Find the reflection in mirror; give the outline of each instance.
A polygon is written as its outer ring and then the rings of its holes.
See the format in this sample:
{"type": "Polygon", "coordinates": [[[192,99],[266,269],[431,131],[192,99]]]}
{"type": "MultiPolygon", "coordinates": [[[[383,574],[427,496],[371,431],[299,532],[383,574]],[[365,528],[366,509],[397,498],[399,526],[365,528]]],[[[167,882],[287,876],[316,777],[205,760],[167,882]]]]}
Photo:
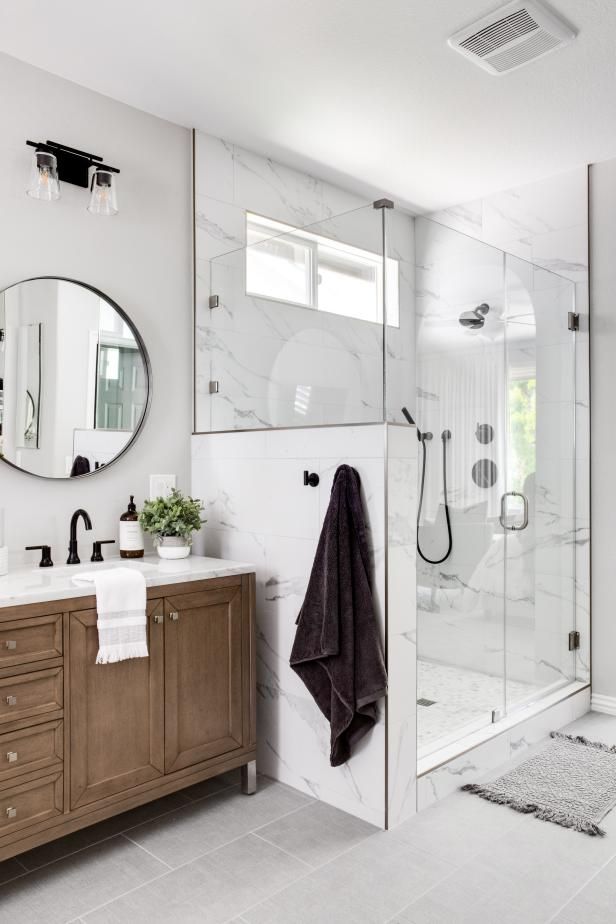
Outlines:
{"type": "Polygon", "coordinates": [[[147,357],[139,335],[121,310],[97,290],[69,280],[50,278],[40,278],[19,283],[0,293],[0,452],[4,460],[28,472],[45,477],[61,478],[90,473],[112,462],[134,438],[144,419],[149,396],[149,377],[147,357]]]}

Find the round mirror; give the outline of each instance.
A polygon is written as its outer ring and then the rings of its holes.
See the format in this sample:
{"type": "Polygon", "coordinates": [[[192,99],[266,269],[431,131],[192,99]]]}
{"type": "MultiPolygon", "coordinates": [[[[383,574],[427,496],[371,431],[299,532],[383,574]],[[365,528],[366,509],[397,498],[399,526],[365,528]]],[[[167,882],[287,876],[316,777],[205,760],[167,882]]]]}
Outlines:
{"type": "Polygon", "coordinates": [[[69,478],[93,473],[116,460],[133,442],[143,423],[148,409],[150,393],[149,360],[141,337],[125,313],[108,296],[88,285],[63,278],[43,277],[20,282],[0,292],[0,455],[4,461],[24,471],[46,478],[69,478]]]}

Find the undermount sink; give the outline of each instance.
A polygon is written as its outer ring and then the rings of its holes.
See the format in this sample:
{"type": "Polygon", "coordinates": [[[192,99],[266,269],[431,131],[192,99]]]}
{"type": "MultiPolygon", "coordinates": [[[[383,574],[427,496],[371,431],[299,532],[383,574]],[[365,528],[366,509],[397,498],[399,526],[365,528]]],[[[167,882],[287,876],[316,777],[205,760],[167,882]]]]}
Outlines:
{"type": "Polygon", "coordinates": [[[98,570],[106,570],[120,568],[128,568],[138,570],[144,573],[150,572],[156,570],[156,565],[146,562],[135,560],[126,559],[100,562],[92,562],[88,561],[75,565],[53,566],[53,568],[46,568],[42,569],[38,567],[32,569],[34,573],[43,574],[53,576],[76,575],[80,573],[98,570]]]}

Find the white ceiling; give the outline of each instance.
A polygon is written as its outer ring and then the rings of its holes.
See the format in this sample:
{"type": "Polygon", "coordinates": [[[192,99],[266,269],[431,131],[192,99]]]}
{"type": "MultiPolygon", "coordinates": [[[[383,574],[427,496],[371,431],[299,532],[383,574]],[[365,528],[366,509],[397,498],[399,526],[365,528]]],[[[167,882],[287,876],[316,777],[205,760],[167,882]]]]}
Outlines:
{"type": "Polygon", "coordinates": [[[108,0],[92,7],[81,0],[55,0],[51,5],[35,0],[15,0],[0,4],[0,50],[56,74],[170,120],[198,128],[364,192],[387,194],[418,209],[438,208],[554,174],[580,164],[616,157],[616,2],[612,0],[553,0],[552,4],[580,33],[573,44],[506,76],[492,77],[447,47],[448,35],[501,4],[487,0],[153,0],[108,0]]]}

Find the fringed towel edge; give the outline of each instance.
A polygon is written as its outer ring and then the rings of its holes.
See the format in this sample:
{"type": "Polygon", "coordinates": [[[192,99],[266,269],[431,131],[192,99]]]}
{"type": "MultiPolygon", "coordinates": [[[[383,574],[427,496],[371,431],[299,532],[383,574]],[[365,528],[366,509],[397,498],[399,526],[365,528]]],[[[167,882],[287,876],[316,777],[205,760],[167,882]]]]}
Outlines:
{"type": "Polygon", "coordinates": [[[461,790],[475,794],[488,801],[502,805],[506,805],[519,813],[532,814],[540,820],[547,821],[593,836],[603,837],[607,833],[594,823],[570,814],[540,807],[536,804],[526,802],[492,791],[488,785],[474,784],[462,785],[461,790]]]}
{"type": "Polygon", "coordinates": [[[602,742],[593,741],[581,735],[576,736],[572,735],[568,735],[557,731],[553,731],[549,733],[551,738],[556,739],[567,740],[571,742],[611,753],[616,754],[616,745],[612,746],[606,744],[602,742]]]}
{"type": "Polygon", "coordinates": [[[98,664],[105,664],[116,663],[125,660],[139,658],[148,657],[147,642],[143,642],[127,643],[129,644],[122,643],[116,646],[103,645],[99,649],[95,663],[98,664]]]}

